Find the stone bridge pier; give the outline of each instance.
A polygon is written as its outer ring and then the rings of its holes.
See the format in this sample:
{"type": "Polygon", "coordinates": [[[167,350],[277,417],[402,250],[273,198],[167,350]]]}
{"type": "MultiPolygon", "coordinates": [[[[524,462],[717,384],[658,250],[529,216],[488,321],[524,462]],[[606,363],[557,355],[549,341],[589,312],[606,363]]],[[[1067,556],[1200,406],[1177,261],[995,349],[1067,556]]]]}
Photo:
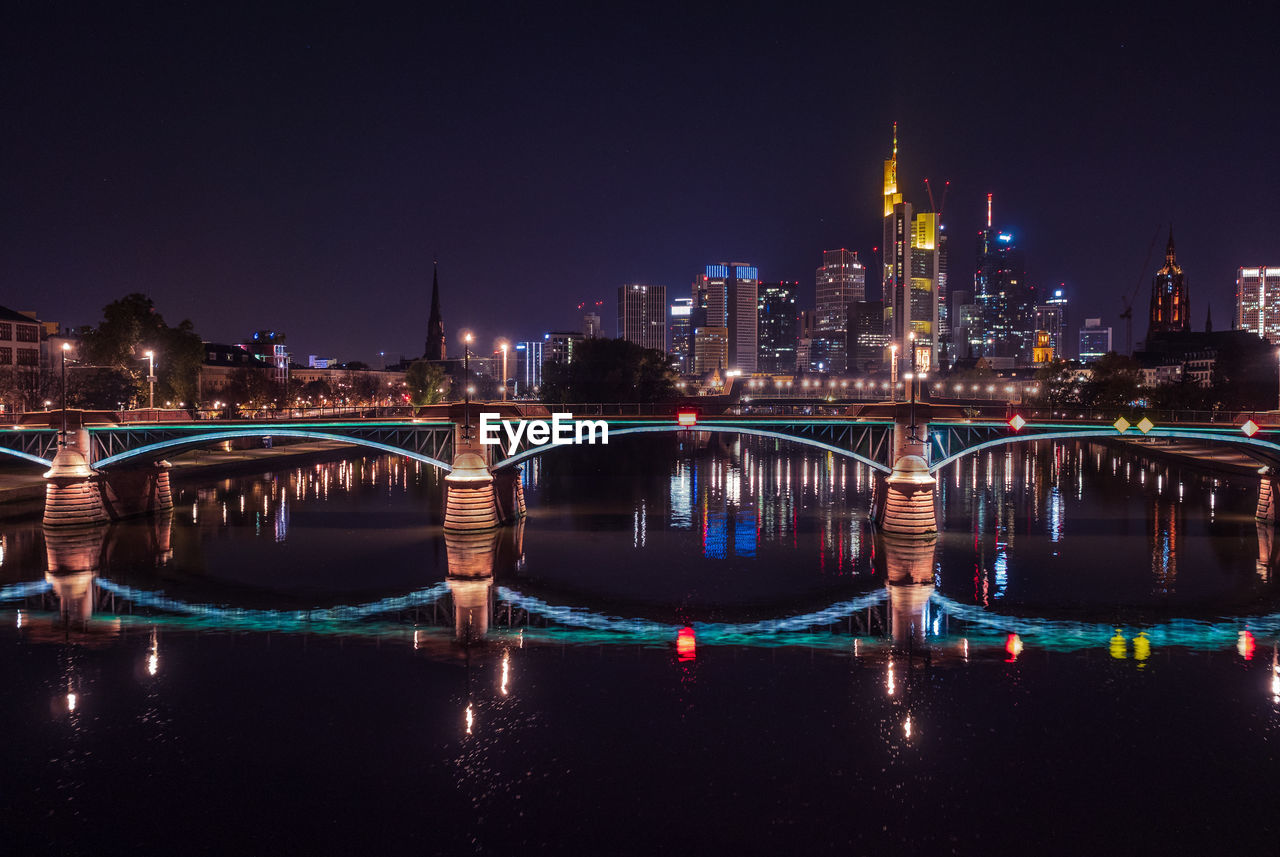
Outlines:
{"type": "Polygon", "coordinates": [[[926,447],[928,416],[928,406],[919,405],[910,412],[895,413],[895,451],[892,472],[885,480],[883,491],[874,505],[873,520],[885,535],[901,538],[931,540],[937,537],[937,520],[935,506],[935,479],[929,472],[926,447]]]}
{"type": "Polygon", "coordinates": [[[1277,483],[1277,474],[1275,469],[1271,467],[1263,467],[1260,471],[1260,477],[1256,518],[1260,524],[1276,524],[1277,502],[1280,498],[1277,494],[1280,487],[1277,483]]]}
{"type": "Polygon", "coordinates": [[[43,523],[48,527],[84,527],[118,519],[152,514],[173,508],[169,476],[170,464],[165,461],[151,462],[99,471],[92,466],[92,449],[87,429],[81,427],[67,431],[49,470],[45,473],[46,493],[43,523]]]}
{"type": "Polygon", "coordinates": [[[502,410],[493,405],[473,406],[471,431],[466,433],[460,413],[455,418],[456,426],[454,440],[455,455],[451,471],[444,479],[446,492],[445,531],[461,533],[487,531],[523,518],[526,510],[520,466],[512,466],[493,471],[490,466],[492,447],[479,443],[476,412],[482,407],[488,410],[502,410]]]}

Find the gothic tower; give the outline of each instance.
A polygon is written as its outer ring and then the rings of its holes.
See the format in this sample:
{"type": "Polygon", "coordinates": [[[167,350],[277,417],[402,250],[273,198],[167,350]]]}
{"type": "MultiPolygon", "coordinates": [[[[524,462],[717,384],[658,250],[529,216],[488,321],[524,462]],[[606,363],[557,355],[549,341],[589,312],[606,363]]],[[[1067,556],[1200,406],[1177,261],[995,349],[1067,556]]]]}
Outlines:
{"type": "Polygon", "coordinates": [[[1172,231],[1170,227],[1165,264],[1155,275],[1153,280],[1148,337],[1164,333],[1190,332],[1189,294],[1183,269],[1177,264],[1172,231]]]}
{"type": "Polygon", "coordinates": [[[439,302],[438,261],[433,263],[433,279],[431,305],[429,318],[425,353],[424,358],[428,360],[446,360],[446,343],[439,302]]]}

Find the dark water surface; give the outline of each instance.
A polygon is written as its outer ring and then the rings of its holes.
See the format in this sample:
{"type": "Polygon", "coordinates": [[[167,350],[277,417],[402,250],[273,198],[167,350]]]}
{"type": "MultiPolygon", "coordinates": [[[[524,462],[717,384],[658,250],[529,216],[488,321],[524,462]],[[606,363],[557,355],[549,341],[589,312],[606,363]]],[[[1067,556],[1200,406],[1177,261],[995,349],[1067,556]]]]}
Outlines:
{"type": "Polygon", "coordinates": [[[174,514],[71,536],[45,533],[37,521],[0,521],[0,729],[0,852],[77,854],[478,853],[1072,853],[1149,849],[1181,854],[1277,848],[1270,793],[1280,726],[1275,559],[1270,532],[1254,525],[1252,478],[1206,474],[1098,445],[1044,443],[955,465],[940,475],[942,536],[930,547],[878,538],[866,522],[873,478],[866,469],[811,450],[755,442],[688,450],[668,440],[620,440],[613,448],[563,450],[526,465],[527,521],[492,537],[444,537],[440,474],[393,458],[354,458],[249,477],[176,483],[174,514]]]}

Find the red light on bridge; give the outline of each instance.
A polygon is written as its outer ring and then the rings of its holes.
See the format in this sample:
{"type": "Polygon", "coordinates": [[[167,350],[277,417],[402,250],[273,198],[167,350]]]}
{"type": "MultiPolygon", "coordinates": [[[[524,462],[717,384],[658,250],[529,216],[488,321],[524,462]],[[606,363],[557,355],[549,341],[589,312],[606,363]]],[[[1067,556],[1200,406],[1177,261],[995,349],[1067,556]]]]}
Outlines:
{"type": "Polygon", "coordinates": [[[697,412],[693,411],[682,411],[677,413],[677,421],[679,426],[690,427],[695,425],[697,421],[697,412]]]}
{"type": "Polygon", "coordinates": [[[1022,418],[1019,414],[1015,414],[1012,418],[1008,420],[1008,423],[1015,433],[1027,424],[1026,420],[1022,418]]]}
{"type": "Polygon", "coordinates": [[[688,661],[696,659],[696,642],[695,633],[692,627],[687,626],[680,629],[677,636],[676,645],[678,660],[683,661],[688,661]]]}
{"type": "Polygon", "coordinates": [[[1241,427],[1246,436],[1250,438],[1260,430],[1260,427],[1251,419],[1245,422],[1241,427]]]}

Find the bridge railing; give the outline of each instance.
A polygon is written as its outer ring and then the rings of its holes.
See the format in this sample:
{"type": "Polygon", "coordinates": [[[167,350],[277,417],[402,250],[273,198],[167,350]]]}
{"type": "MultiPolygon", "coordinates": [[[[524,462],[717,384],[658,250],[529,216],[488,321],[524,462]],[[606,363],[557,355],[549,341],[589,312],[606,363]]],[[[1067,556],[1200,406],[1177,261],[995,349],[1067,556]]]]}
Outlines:
{"type": "Polygon", "coordinates": [[[1011,406],[1007,409],[1009,418],[1015,413],[1030,421],[1052,421],[1061,420],[1112,423],[1122,416],[1131,423],[1135,423],[1145,416],[1158,427],[1162,425],[1191,423],[1210,424],[1239,427],[1248,420],[1252,420],[1261,427],[1280,425],[1280,411],[1193,410],[1174,410],[1133,407],[1109,409],[1093,409],[1066,407],[1025,406],[1011,406]]]}

